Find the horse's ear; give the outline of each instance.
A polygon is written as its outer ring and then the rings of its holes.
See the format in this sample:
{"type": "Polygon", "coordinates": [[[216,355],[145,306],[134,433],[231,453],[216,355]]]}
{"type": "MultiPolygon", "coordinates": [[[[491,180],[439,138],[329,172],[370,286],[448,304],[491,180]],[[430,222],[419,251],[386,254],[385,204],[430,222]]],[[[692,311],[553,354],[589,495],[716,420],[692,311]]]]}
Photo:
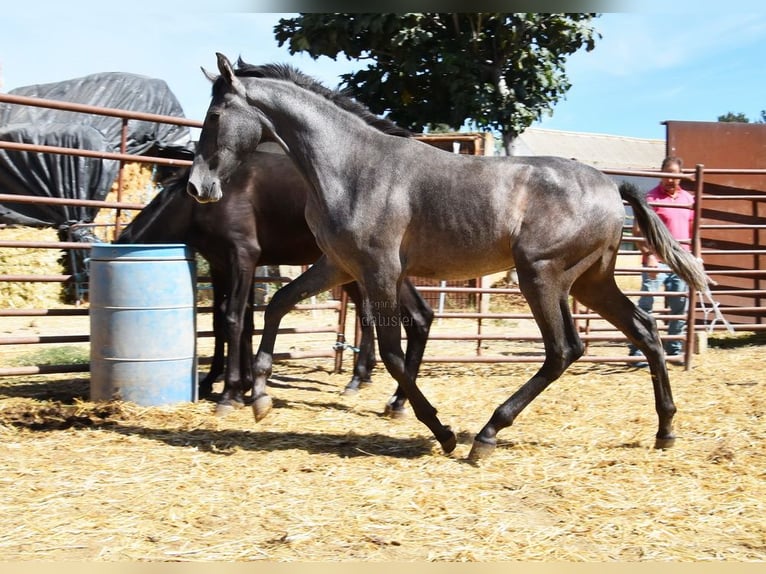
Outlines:
{"type": "Polygon", "coordinates": [[[221,74],[229,84],[233,83],[235,76],[233,69],[230,62],[226,56],[220,53],[216,53],[217,61],[218,68],[221,74]]]}
{"type": "Polygon", "coordinates": [[[212,83],[216,82],[217,76],[213,75],[212,73],[207,71],[204,67],[201,67],[201,70],[204,76],[212,83]]]}
{"type": "Polygon", "coordinates": [[[245,91],[239,79],[235,74],[232,65],[226,56],[220,53],[216,53],[217,61],[219,70],[222,76],[229,86],[243,95],[244,95],[245,91]]]}

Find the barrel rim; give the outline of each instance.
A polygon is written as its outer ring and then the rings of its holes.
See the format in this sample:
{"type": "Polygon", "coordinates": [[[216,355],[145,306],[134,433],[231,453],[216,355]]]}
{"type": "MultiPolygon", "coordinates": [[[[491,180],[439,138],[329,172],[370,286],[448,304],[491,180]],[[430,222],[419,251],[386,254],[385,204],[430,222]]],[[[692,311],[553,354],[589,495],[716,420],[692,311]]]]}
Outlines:
{"type": "Polygon", "coordinates": [[[176,260],[190,260],[194,258],[194,249],[183,243],[172,243],[142,244],[138,243],[128,244],[100,243],[91,243],[90,261],[140,260],[153,261],[176,260]]]}

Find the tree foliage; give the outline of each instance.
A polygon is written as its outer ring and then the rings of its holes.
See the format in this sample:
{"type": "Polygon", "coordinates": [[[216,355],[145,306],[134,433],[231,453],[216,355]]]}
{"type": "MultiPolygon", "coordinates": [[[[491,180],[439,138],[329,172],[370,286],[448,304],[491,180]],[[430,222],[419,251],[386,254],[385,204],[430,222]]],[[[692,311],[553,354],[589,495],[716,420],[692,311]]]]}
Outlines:
{"type": "MultiPolygon", "coordinates": [[[[750,123],[750,120],[746,114],[742,113],[727,112],[726,114],[717,117],[717,122],[735,122],[750,123]]],[[[762,124],[766,122],[766,110],[762,110],[760,113],[760,119],[753,122],[762,124]]]]}
{"type": "Polygon", "coordinates": [[[720,122],[736,122],[749,123],[749,118],[743,113],[728,112],[724,115],[718,116],[717,121],[720,122]]]}
{"type": "Polygon", "coordinates": [[[598,14],[479,13],[335,14],[302,13],[297,17],[280,20],[274,30],[280,46],[287,43],[290,53],[305,52],[315,59],[323,55],[336,59],[340,53],[351,59],[371,61],[365,69],[341,75],[342,87],[377,114],[386,114],[395,122],[414,131],[422,131],[427,127],[443,123],[459,130],[467,121],[478,128],[502,132],[506,147],[521,132],[552,109],[571,86],[564,69],[567,57],[583,47],[588,51],[594,48],[597,34],[590,23],[598,14]]]}

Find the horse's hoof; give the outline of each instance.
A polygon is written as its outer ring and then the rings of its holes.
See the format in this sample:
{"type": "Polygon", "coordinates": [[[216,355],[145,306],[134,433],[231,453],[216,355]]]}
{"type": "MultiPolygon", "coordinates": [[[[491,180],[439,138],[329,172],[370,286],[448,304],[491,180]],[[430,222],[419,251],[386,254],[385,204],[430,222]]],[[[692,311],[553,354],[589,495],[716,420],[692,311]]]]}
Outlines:
{"type": "Polygon", "coordinates": [[[359,390],[358,388],[352,387],[345,387],[341,393],[342,396],[354,396],[358,394],[359,390]]]}
{"type": "Polygon", "coordinates": [[[404,407],[396,408],[389,404],[387,404],[384,410],[384,415],[385,417],[398,420],[399,419],[403,419],[408,417],[408,410],[404,407]]]}
{"type": "Polygon", "coordinates": [[[667,449],[673,447],[675,442],[676,436],[671,436],[663,438],[656,437],[654,449],[667,449]]]}
{"type": "Polygon", "coordinates": [[[445,438],[439,440],[443,451],[445,454],[449,454],[453,452],[457,445],[457,439],[455,434],[449,429],[449,435],[445,438]]]}
{"type": "Polygon", "coordinates": [[[496,444],[483,442],[478,440],[474,440],[471,450],[467,458],[471,462],[477,462],[489,458],[493,453],[496,447],[496,444]]]}
{"type": "Polygon", "coordinates": [[[237,410],[241,409],[245,405],[237,401],[225,401],[227,402],[216,403],[215,416],[221,418],[226,416],[237,410]]]}
{"type": "Polygon", "coordinates": [[[272,408],[273,404],[271,397],[268,395],[261,395],[254,400],[252,406],[253,413],[255,418],[255,421],[258,422],[264,418],[268,414],[272,408]]]}

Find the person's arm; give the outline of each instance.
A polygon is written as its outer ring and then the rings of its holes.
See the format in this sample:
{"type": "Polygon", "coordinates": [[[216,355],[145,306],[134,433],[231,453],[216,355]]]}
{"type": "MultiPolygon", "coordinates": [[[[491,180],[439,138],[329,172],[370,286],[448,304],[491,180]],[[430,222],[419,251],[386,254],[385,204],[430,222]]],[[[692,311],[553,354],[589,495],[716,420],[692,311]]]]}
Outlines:
{"type": "MultiPolygon", "coordinates": [[[[658,261],[656,256],[645,242],[636,242],[638,248],[642,255],[642,266],[647,267],[658,267],[658,261]]],[[[641,237],[642,235],[639,227],[634,217],[632,231],[633,237],[641,237]]]]}

